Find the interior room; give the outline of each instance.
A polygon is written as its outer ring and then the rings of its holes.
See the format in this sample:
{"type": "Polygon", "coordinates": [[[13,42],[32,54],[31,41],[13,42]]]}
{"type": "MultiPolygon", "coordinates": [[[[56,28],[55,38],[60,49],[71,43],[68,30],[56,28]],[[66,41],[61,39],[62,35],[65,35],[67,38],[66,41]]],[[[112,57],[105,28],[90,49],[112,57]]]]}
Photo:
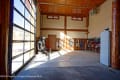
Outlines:
{"type": "Polygon", "coordinates": [[[120,21],[119,23],[120,17],[120,0],[5,0],[0,2],[0,33],[1,37],[0,44],[1,45],[0,52],[0,80],[120,80],[120,32],[120,21]]]}

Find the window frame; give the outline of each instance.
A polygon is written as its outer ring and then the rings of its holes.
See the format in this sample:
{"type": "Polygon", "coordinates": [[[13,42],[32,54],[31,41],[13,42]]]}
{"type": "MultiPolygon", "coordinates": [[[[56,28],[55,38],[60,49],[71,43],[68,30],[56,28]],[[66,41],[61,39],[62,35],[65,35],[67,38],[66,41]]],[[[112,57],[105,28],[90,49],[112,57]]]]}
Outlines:
{"type": "Polygon", "coordinates": [[[83,17],[76,17],[72,16],[71,19],[75,21],[83,21],[83,17]]]}
{"type": "Polygon", "coordinates": [[[59,20],[59,16],[53,15],[47,15],[47,19],[52,19],[59,20]]]}
{"type": "MultiPolygon", "coordinates": [[[[12,48],[11,55],[11,60],[13,60],[19,58],[21,56],[23,56],[23,62],[22,67],[20,67],[17,71],[13,72],[12,71],[12,65],[11,67],[11,71],[10,69],[11,73],[12,75],[13,73],[13,75],[17,73],[19,70],[20,68],[21,70],[23,66],[29,62],[29,61],[30,60],[34,57],[35,53],[35,37],[36,33],[35,28],[36,30],[36,23],[35,25],[36,17],[35,19],[36,15],[36,12],[34,11],[37,11],[32,8],[32,5],[36,6],[34,4],[33,5],[31,0],[31,4],[29,0],[28,0],[32,10],[34,13],[35,17],[33,17],[32,12],[30,12],[28,8],[26,6],[25,2],[22,2],[26,0],[20,0],[21,3],[24,7],[24,14],[21,14],[23,13],[19,11],[14,5],[14,3],[12,5],[13,6],[12,11],[14,16],[14,11],[18,12],[16,13],[20,15],[18,16],[21,16],[24,20],[24,26],[23,27],[19,25],[16,23],[15,24],[13,20],[12,23],[12,29],[11,27],[12,31],[12,35],[11,33],[12,40],[11,41],[11,48],[12,46],[11,50],[12,48]],[[24,39],[22,40],[14,40],[13,37],[13,33],[14,35],[13,31],[14,27],[19,28],[17,29],[23,30],[24,37],[23,35],[24,39]],[[12,56],[13,46],[14,43],[23,43],[23,49],[22,53],[17,54],[19,55],[12,56]],[[25,62],[24,59],[25,61],[24,56],[25,54],[30,53],[30,55],[33,50],[34,54],[31,54],[34,56],[28,58],[30,59],[28,61],[25,62]],[[27,19],[25,15],[25,10],[27,10],[30,15],[30,18],[32,18],[34,22],[34,24],[31,23],[31,20],[27,19]],[[26,20],[28,24],[29,22],[30,30],[28,30],[25,28],[26,24],[25,26],[25,22],[26,20]],[[30,47],[29,49],[25,51],[25,43],[28,43],[26,42],[30,43],[29,45],[30,47]],[[30,39],[29,40],[25,40],[25,33],[29,33],[30,35],[29,34],[30,39]],[[34,47],[31,48],[31,47],[31,43],[34,43],[34,47]],[[32,41],[31,39],[31,35],[33,35],[34,39],[32,41]],[[31,32],[31,28],[32,26],[33,30],[31,32]],[[34,33],[33,31],[34,29],[34,33]]],[[[13,2],[15,1],[13,0],[13,2]]],[[[14,20],[14,17],[13,18],[14,20]]]]}

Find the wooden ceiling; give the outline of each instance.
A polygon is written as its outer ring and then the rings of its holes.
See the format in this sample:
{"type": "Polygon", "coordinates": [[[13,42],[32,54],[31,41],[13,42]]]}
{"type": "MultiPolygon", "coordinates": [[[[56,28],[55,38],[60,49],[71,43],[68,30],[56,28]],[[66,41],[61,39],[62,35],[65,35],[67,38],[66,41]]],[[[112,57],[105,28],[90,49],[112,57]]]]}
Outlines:
{"type": "Polygon", "coordinates": [[[60,15],[73,16],[77,16],[84,17],[88,16],[90,10],[96,7],[97,7],[102,4],[105,0],[37,0],[38,4],[39,4],[39,8],[41,12],[41,14],[45,14],[56,15],[60,15]]]}

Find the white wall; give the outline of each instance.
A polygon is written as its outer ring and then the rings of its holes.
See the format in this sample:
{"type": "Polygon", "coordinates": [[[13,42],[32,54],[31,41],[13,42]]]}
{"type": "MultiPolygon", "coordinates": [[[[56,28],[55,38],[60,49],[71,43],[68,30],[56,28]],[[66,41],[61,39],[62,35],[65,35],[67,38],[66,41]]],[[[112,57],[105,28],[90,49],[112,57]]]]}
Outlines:
{"type": "Polygon", "coordinates": [[[54,19],[47,19],[47,15],[43,15],[42,18],[43,16],[43,23],[42,28],[61,28],[59,29],[64,28],[64,16],[60,16],[58,20],[54,19]]]}
{"type": "Polygon", "coordinates": [[[100,33],[106,28],[109,27],[111,31],[112,25],[112,0],[107,0],[99,7],[100,11],[98,12],[99,13],[91,16],[90,14],[89,19],[89,30],[88,28],[89,32],[88,38],[89,36],[89,38],[100,37],[100,33]]]}
{"type": "Polygon", "coordinates": [[[48,34],[52,34],[57,36],[57,38],[60,38],[60,33],[64,33],[64,31],[60,31],[48,30],[43,30],[42,32],[41,30],[41,35],[45,37],[48,37],[48,34]]]}
{"type": "MultiPolygon", "coordinates": [[[[67,29],[87,29],[86,24],[86,18],[83,18],[83,21],[80,21],[72,20],[70,16],[68,16],[67,19],[67,29]]],[[[67,31],[67,35],[72,38],[87,38],[87,36],[86,32],[82,32],[74,31],[67,31]]]]}
{"type": "MultiPolygon", "coordinates": [[[[56,30],[58,31],[52,30],[41,30],[41,35],[47,37],[49,33],[50,34],[56,34],[59,39],[60,37],[60,33],[64,33],[65,18],[65,16],[61,16],[60,15],[59,20],[53,19],[47,19],[47,16],[46,15],[42,15],[42,24],[41,28],[53,28],[57,29],[55,28],[59,29],[63,29],[63,31],[60,31],[56,30]]],[[[67,29],[87,29],[86,24],[86,18],[83,19],[83,21],[78,21],[72,20],[70,16],[67,16],[67,29]]],[[[72,37],[73,38],[87,38],[87,36],[86,32],[84,32],[78,31],[80,32],[76,31],[67,31],[67,35],[72,37]]]]}
{"type": "Polygon", "coordinates": [[[76,21],[71,19],[71,17],[67,17],[67,29],[87,29],[86,24],[86,18],[83,18],[83,21],[76,21]]]}

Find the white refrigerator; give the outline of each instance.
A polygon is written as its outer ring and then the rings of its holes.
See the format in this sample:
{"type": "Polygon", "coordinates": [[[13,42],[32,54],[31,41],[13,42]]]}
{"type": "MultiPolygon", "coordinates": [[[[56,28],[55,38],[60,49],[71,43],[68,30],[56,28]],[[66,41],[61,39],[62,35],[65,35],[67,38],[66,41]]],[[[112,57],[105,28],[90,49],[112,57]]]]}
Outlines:
{"type": "Polygon", "coordinates": [[[100,40],[100,63],[106,65],[106,66],[110,66],[110,31],[103,31],[102,33],[101,31],[100,40]]]}

